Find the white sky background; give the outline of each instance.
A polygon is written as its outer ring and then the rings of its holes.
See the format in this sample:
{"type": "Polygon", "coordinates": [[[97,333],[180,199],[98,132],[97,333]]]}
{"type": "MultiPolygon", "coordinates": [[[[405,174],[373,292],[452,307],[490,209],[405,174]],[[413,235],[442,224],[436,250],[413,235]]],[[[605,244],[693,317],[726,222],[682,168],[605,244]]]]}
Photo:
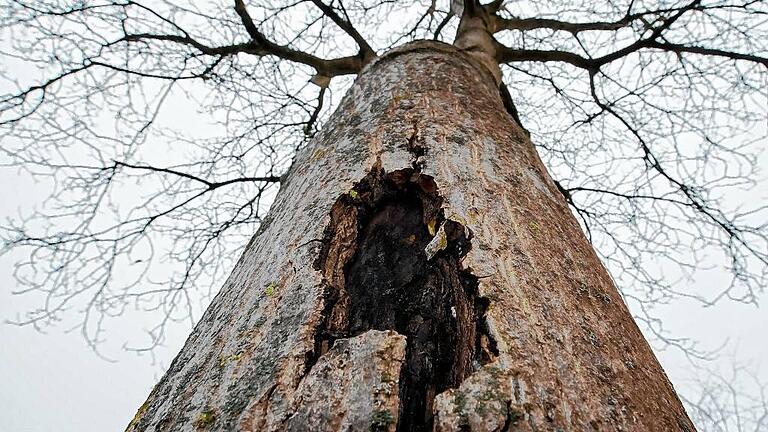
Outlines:
{"type": "MultiPolygon", "coordinates": [[[[144,328],[156,324],[148,314],[126,315],[107,324],[107,339],[102,352],[113,361],[101,359],[88,347],[77,331],[66,333],[69,323],[47,329],[47,335],[28,327],[18,327],[4,323],[39,305],[38,298],[11,295],[17,287],[12,275],[15,254],[0,257],[0,432],[54,431],[59,432],[75,431],[79,432],[123,430],[184,342],[190,329],[188,322],[170,328],[166,345],[156,350],[153,356],[141,356],[122,350],[123,341],[140,338],[144,328]]],[[[710,364],[726,371],[735,363],[748,365],[768,384],[768,313],[756,306],[724,301],[708,309],[693,301],[677,300],[670,304],[657,307],[656,314],[674,337],[690,337],[699,341],[703,350],[722,348],[722,357],[710,364]]],[[[38,203],[50,193],[50,185],[33,182],[31,178],[13,169],[0,168],[0,221],[28,209],[32,203],[38,203]]],[[[656,343],[657,354],[676,388],[684,395],[697,388],[690,380],[703,372],[694,370],[679,349],[658,350],[663,344],[656,343]]],[[[199,131],[201,136],[207,135],[206,122],[184,98],[178,98],[163,114],[161,120],[182,129],[199,131]]],[[[760,162],[762,179],[753,190],[740,192],[729,198],[733,202],[768,201],[768,154],[763,154],[760,162]]],[[[728,275],[711,273],[697,281],[697,290],[713,291],[728,280],[728,275]]],[[[762,293],[762,302],[768,301],[768,295],[762,293]]],[[[341,95],[333,95],[336,103],[341,95]]],[[[206,307],[203,299],[199,309],[206,307]]]]}

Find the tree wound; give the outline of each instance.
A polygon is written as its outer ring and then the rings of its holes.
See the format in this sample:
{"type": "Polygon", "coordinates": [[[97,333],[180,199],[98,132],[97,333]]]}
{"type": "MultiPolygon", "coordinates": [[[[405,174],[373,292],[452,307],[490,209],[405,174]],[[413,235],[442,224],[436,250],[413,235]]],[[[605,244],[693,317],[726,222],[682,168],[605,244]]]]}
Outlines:
{"type": "Polygon", "coordinates": [[[323,273],[326,281],[325,304],[322,322],[316,331],[314,352],[308,354],[307,369],[331,347],[336,339],[356,336],[369,330],[393,330],[407,337],[406,357],[402,367],[399,384],[400,408],[397,431],[423,431],[432,429],[432,406],[435,395],[457,386],[472,372],[498,355],[494,341],[488,334],[484,317],[489,302],[478,294],[477,278],[461,266],[461,260],[469,250],[471,234],[459,223],[446,219],[441,208],[442,200],[432,179],[411,168],[386,174],[377,167],[334,204],[320,256],[314,266],[323,273]],[[446,246],[429,260],[424,250],[433,238],[430,227],[441,226],[447,239],[446,246]]]}

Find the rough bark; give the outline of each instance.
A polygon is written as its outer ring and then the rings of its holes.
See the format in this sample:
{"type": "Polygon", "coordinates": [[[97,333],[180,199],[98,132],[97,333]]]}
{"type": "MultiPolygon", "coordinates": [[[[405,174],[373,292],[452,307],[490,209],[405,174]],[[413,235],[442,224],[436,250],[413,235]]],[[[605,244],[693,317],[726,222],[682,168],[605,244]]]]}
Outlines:
{"type": "Polygon", "coordinates": [[[366,430],[513,431],[574,430],[694,430],[675,393],[609,277],[547,173],[525,133],[505,111],[494,75],[471,56],[449,45],[423,41],[393,51],[367,65],[323,131],[297,156],[267,219],[246,248],[239,263],[165,375],[127,430],[366,430]]]}

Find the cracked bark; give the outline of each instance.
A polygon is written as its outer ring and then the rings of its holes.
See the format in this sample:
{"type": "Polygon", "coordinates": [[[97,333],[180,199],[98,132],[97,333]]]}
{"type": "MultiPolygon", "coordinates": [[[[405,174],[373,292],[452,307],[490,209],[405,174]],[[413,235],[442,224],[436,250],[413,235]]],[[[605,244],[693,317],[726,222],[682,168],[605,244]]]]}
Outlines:
{"type": "Polygon", "coordinates": [[[174,362],[129,426],[128,430],[330,430],[479,430],[693,430],[676,394],[523,130],[505,111],[493,72],[477,63],[477,56],[437,42],[420,42],[397,49],[368,64],[314,143],[299,154],[266,220],[174,362]]]}
{"type": "MultiPolygon", "coordinates": [[[[469,229],[454,221],[446,220],[441,208],[442,200],[433,179],[414,168],[386,173],[378,166],[337,201],[331,213],[332,219],[325,236],[325,246],[316,267],[323,272],[328,283],[322,325],[317,329],[314,356],[323,356],[336,339],[356,336],[371,329],[394,330],[407,337],[407,348],[399,380],[400,405],[397,430],[431,430],[434,395],[459,384],[478,365],[489,362],[494,356],[485,325],[487,300],[477,296],[477,278],[462,267],[461,260],[470,249],[469,229]],[[442,233],[444,242],[428,250],[438,231],[442,233]]],[[[406,146],[415,159],[423,155],[423,149],[415,143],[415,132],[406,146]]]]}

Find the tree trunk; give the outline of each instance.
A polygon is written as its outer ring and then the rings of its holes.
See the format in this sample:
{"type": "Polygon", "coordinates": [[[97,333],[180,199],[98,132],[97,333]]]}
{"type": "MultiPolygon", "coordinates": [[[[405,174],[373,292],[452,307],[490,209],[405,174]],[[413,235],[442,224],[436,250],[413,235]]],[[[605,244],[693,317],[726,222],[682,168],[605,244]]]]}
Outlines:
{"type": "Polygon", "coordinates": [[[616,430],[661,431],[694,429],[672,387],[605,270],[538,157],[531,142],[504,109],[493,75],[468,55],[450,45],[423,41],[397,49],[372,62],[360,75],[325,128],[296,159],[267,218],[244,252],[241,260],[127,430],[270,430],[483,431],[616,430]]]}

